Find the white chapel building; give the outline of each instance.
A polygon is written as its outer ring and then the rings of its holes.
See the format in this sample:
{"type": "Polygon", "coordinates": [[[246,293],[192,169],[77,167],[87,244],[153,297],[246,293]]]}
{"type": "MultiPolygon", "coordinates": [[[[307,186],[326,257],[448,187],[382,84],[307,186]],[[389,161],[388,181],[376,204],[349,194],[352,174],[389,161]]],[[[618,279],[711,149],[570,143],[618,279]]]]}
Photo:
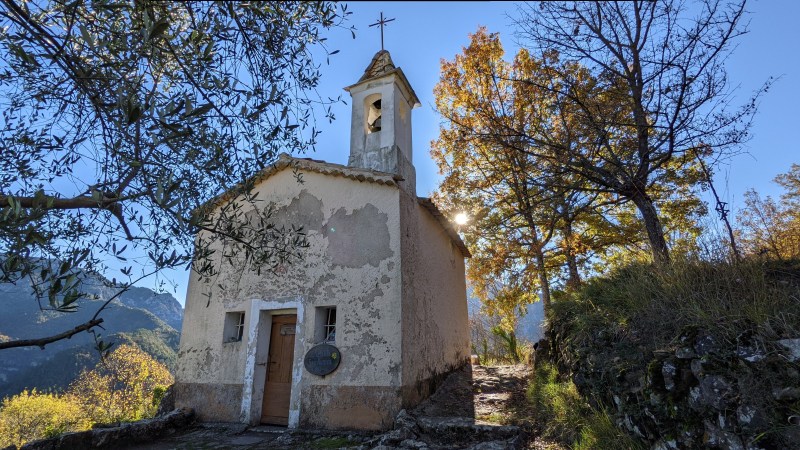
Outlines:
{"type": "Polygon", "coordinates": [[[289,427],[376,430],[390,428],[397,413],[426,399],[447,374],[469,362],[469,335],[464,262],[470,254],[449,222],[429,199],[416,196],[412,148],[411,112],[420,102],[400,68],[395,67],[387,50],[376,53],[359,82],[346,88],[352,98],[350,154],[347,166],[281,155],[276,163],[258,174],[254,190],[265,204],[273,203],[275,219],[304,227],[309,245],[301,260],[279,273],[239,269],[224,260],[215,261],[222,267],[216,283],[201,283],[193,272],[189,284],[176,373],[176,407],[191,406],[200,420],[285,425],[289,427]]]}

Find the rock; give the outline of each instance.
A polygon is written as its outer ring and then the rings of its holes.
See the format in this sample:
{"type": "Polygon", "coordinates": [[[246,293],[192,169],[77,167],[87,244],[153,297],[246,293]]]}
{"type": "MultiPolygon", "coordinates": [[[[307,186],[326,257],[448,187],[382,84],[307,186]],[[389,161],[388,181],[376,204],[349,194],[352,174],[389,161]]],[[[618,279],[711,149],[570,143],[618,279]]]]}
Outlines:
{"type": "Polygon", "coordinates": [[[766,415],[762,411],[751,405],[740,405],[736,411],[736,418],[739,425],[743,430],[752,431],[760,430],[769,426],[769,422],[766,417],[766,415]]]}
{"type": "Polygon", "coordinates": [[[709,354],[717,352],[717,345],[716,341],[713,336],[707,334],[697,335],[694,345],[694,349],[698,356],[705,356],[709,354]]]}
{"type": "Polygon", "coordinates": [[[400,443],[400,448],[409,449],[426,449],[430,447],[424,442],[417,440],[410,439],[406,439],[400,443]]]}
{"type": "Polygon", "coordinates": [[[707,447],[716,448],[722,450],[746,450],[740,438],[733,433],[721,429],[707,421],[704,422],[705,429],[705,433],[703,437],[703,442],[707,447]]]}
{"type": "Polygon", "coordinates": [[[640,438],[645,438],[645,435],[637,425],[635,425],[630,415],[625,415],[620,425],[626,429],[631,433],[640,438]]]}
{"type": "Polygon", "coordinates": [[[668,360],[663,363],[662,368],[662,374],[664,381],[664,386],[667,391],[671,391],[675,390],[676,385],[677,367],[673,361],[668,360]]]}
{"type": "Polygon", "coordinates": [[[468,448],[468,450],[507,450],[512,448],[516,448],[513,443],[504,440],[502,441],[491,441],[479,443],[468,448]]]}
{"type": "Polygon", "coordinates": [[[695,378],[700,379],[705,375],[705,371],[703,367],[703,359],[693,359],[690,363],[690,367],[691,371],[695,378]]]}
{"type": "Polygon", "coordinates": [[[788,354],[786,355],[791,362],[795,362],[800,361],[800,339],[784,339],[776,341],[776,342],[783,347],[788,350],[788,354]]]}
{"type": "Polygon", "coordinates": [[[689,407],[695,410],[700,410],[703,406],[701,393],[700,388],[696,386],[689,389],[688,401],[689,407]]]}
{"type": "Polygon", "coordinates": [[[786,387],[784,388],[773,389],[772,394],[775,399],[779,401],[792,401],[800,399],[800,388],[796,387],[786,387]]]}
{"type": "Polygon", "coordinates": [[[395,421],[395,428],[401,427],[412,428],[417,428],[417,423],[415,418],[411,415],[404,409],[397,414],[395,421]]]}
{"type": "MultiPolygon", "coordinates": [[[[655,393],[651,392],[650,395],[649,400],[651,405],[656,406],[663,404],[663,398],[659,395],[655,393]]],[[[621,408],[618,404],[617,408],[618,410],[621,408]]]]}
{"type": "Polygon", "coordinates": [[[701,403],[721,410],[727,407],[730,400],[731,386],[725,379],[720,376],[712,375],[701,378],[699,386],[700,390],[700,399],[701,403]]]}
{"type": "Polygon", "coordinates": [[[689,347],[679,347],[675,352],[675,356],[680,359],[691,359],[696,357],[697,355],[693,349],[689,347]]]}
{"type": "Polygon", "coordinates": [[[407,428],[400,428],[398,429],[394,429],[380,436],[372,445],[398,445],[402,442],[407,440],[412,439],[418,436],[407,428]]]}
{"type": "Polygon", "coordinates": [[[672,439],[661,439],[652,446],[650,450],[678,450],[679,448],[676,440],[672,439]]]}
{"type": "Polygon", "coordinates": [[[135,422],[112,428],[103,428],[65,434],[54,438],[31,442],[23,446],[21,450],[44,450],[57,449],[119,447],[122,443],[127,444],[137,442],[148,442],[154,440],[163,435],[173,433],[177,430],[185,428],[194,421],[194,412],[188,408],[182,408],[170,412],[163,417],[135,422]]]}
{"type": "Polygon", "coordinates": [[[766,352],[754,345],[750,345],[746,346],[738,346],[736,350],[736,355],[746,361],[753,363],[761,361],[766,357],[766,352]]]}

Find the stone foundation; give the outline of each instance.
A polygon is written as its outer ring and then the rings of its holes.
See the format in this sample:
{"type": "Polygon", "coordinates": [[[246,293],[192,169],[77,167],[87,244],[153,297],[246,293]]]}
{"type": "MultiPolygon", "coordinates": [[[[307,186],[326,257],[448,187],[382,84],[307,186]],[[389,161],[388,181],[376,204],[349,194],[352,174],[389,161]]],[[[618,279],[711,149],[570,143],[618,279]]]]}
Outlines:
{"type": "Polygon", "coordinates": [[[395,416],[401,409],[400,397],[397,388],[382,386],[307,386],[303,394],[300,424],[300,428],[320,428],[338,430],[346,429],[357,430],[386,430],[393,426],[395,416]]]}
{"type": "Polygon", "coordinates": [[[179,408],[188,407],[194,409],[198,421],[229,422],[236,422],[240,421],[243,385],[239,384],[182,383],[178,382],[174,384],[175,400],[175,406],[179,408]]]}

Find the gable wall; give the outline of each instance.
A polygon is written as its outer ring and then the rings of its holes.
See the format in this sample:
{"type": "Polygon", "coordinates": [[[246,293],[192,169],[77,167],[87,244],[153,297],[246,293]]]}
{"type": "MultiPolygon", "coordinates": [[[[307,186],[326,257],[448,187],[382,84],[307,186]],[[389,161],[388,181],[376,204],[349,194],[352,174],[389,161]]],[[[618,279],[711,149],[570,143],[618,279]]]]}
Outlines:
{"type": "Polygon", "coordinates": [[[254,422],[260,407],[265,366],[258,365],[264,357],[263,344],[258,348],[257,312],[260,308],[298,305],[298,328],[295,345],[297,389],[293,388],[295,423],[334,428],[382,428],[395,412],[390,397],[400,386],[400,253],[398,188],[309,172],[302,173],[303,183],[298,183],[290,170],[283,170],[262,182],[257,188],[262,205],[275,201],[274,223],[278,226],[303,225],[310,244],[301,262],[283,267],[277,275],[263,270],[261,274],[239,261],[222,262],[219,276],[212,283],[204,284],[191,274],[176,376],[178,405],[194,407],[202,420],[254,422]],[[314,345],[315,307],[337,306],[337,333],[335,345],[341,350],[342,361],[338,369],[326,377],[313,376],[302,368],[302,357],[314,345]],[[248,324],[243,342],[222,343],[225,311],[245,311],[248,324]],[[345,415],[333,407],[346,400],[358,406],[345,415]],[[339,386],[351,386],[350,390],[332,389],[339,386]]]}

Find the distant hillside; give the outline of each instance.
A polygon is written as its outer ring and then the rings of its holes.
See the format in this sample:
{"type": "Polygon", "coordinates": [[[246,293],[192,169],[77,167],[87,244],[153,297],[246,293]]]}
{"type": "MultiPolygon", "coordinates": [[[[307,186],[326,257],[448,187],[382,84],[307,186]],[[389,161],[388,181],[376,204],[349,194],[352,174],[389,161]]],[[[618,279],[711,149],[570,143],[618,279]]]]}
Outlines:
{"type": "MultiPolygon", "coordinates": [[[[134,287],[113,302],[102,313],[104,330],[100,330],[104,340],[118,343],[133,342],[172,369],[175,362],[183,310],[175,298],[168,294],[158,294],[147,288],[134,287]]],[[[0,351],[0,398],[18,393],[25,388],[35,388],[42,390],[64,388],[85,367],[94,365],[98,357],[92,336],[87,333],[81,333],[69,339],[50,344],[43,350],[35,347],[4,350],[0,351]]],[[[72,313],[60,313],[40,310],[30,284],[23,282],[15,284],[0,284],[0,339],[13,339],[42,337],[64,331],[90,319],[100,305],[117,291],[103,284],[103,280],[95,275],[91,275],[86,278],[87,291],[97,296],[98,300],[81,300],[79,311],[72,313]]]]}
{"type": "MultiPolygon", "coordinates": [[[[527,313],[520,317],[515,331],[518,338],[524,339],[530,342],[536,342],[544,337],[544,321],[545,317],[543,303],[537,302],[527,306],[527,313]]],[[[481,301],[473,295],[472,288],[468,287],[467,291],[468,311],[470,317],[480,312],[481,305],[481,301]]]]}
{"type": "Polygon", "coordinates": [[[523,338],[531,342],[536,342],[543,338],[544,338],[544,321],[545,317],[544,312],[544,304],[540,301],[527,306],[527,314],[519,318],[516,333],[519,338],[523,338]]]}

